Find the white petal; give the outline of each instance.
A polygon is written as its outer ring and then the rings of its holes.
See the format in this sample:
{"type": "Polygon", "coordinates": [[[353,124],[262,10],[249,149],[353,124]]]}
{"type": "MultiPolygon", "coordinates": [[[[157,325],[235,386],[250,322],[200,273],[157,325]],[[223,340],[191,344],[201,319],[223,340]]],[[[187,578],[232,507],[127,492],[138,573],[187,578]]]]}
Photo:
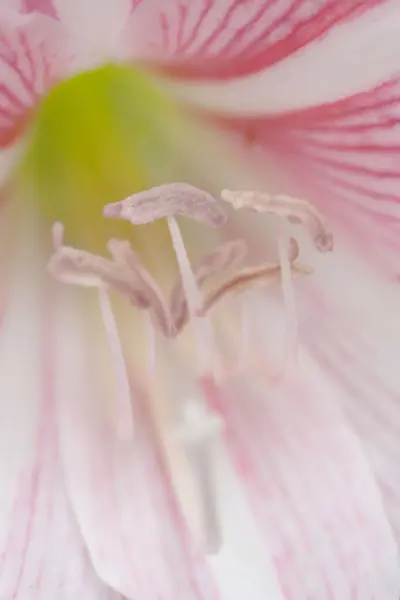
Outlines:
{"type": "Polygon", "coordinates": [[[304,339],[325,370],[327,376],[343,388],[341,400],[351,422],[364,444],[382,491],[386,507],[398,541],[400,541],[400,514],[399,510],[400,492],[398,473],[400,465],[399,433],[400,429],[400,373],[398,363],[400,352],[400,291],[397,283],[389,283],[370,271],[367,266],[339,247],[326,269],[321,268],[314,281],[310,280],[303,292],[299,296],[299,310],[303,320],[304,339]]]}
{"type": "Polygon", "coordinates": [[[30,240],[34,245],[24,246],[22,254],[18,258],[0,334],[0,454],[1,458],[0,511],[0,554],[1,558],[0,597],[5,599],[42,600],[74,600],[79,597],[91,600],[117,600],[115,594],[98,580],[89,562],[70,510],[65,492],[58,449],[57,429],[50,360],[51,352],[49,329],[41,288],[37,285],[42,279],[33,249],[38,247],[38,239],[30,240]]]}
{"type": "MultiPolygon", "coordinates": [[[[298,369],[290,369],[282,382],[243,375],[232,380],[218,398],[227,426],[228,443],[237,468],[242,476],[266,549],[273,562],[285,599],[314,598],[321,600],[351,600],[355,597],[396,600],[400,590],[397,547],[383,507],[378,487],[373,478],[368,460],[358,440],[351,430],[338,405],[340,394],[334,386],[327,385],[319,369],[301,352],[298,369]]],[[[265,299],[258,314],[265,314],[265,299]]],[[[271,334],[264,342],[271,347],[271,334]]],[[[256,318],[256,326],[260,329],[262,321],[256,318]]]]}
{"type": "Polygon", "coordinates": [[[137,391],[133,396],[134,436],[132,440],[120,440],[112,426],[112,387],[108,388],[107,375],[111,367],[98,356],[94,362],[97,368],[91,371],[94,356],[103,341],[93,336],[88,346],[82,323],[69,310],[60,321],[60,354],[59,387],[64,461],[70,495],[79,524],[97,572],[102,579],[131,599],[152,600],[157,597],[167,600],[241,600],[247,589],[253,600],[261,600],[266,597],[276,600],[283,600],[268,554],[264,550],[255,521],[228,456],[222,447],[218,453],[219,475],[217,482],[224,537],[224,544],[218,557],[207,558],[188,530],[178,505],[159,442],[149,415],[149,400],[137,391]]]}
{"type": "Polygon", "coordinates": [[[400,38],[399,33],[399,9],[397,0],[389,0],[357,17],[343,22],[329,30],[326,36],[307,45],[291,55],[257,73],[229,79],[222,82],[168,82],[167,87],[181,99],[217,112],[239,116],[255,116],[268,113],[278,113],[334,101],[361,92],[387,80],[399,71],[400,38]]]}
{"type": "Polygon", "coordinates": [[[84,55],[87,55],[88,60],[110,60],[118,55],[120,44],[121,33],[129,18],[132,8],[132,0],[54,0],[54,4],[60,18],[63,23],[75,37],[77,52],[82,54],[81,63],[85,60],[84,55]]]}

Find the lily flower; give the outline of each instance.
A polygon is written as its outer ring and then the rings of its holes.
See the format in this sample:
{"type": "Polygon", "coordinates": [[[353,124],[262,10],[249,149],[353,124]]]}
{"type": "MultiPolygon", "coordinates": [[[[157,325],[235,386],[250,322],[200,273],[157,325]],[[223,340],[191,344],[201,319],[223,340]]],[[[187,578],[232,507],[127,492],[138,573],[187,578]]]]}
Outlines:
{"type": "Polygon", "coordinates": [[[351,600],[397,600],[400,592],[399,550],[400,306],[398,258],[400,9],[396,0],[3,0],[0,10],[1,333],[0,338],[0,598],[6,600],[155,600],[351,600]]]}

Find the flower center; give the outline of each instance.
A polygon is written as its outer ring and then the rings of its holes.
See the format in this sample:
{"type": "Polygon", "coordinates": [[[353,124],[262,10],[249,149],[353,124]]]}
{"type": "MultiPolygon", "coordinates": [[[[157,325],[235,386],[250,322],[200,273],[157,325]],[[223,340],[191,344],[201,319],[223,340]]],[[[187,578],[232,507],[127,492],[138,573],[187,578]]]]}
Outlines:
{"type": "MultiPolygon", "coordinates": [[[[34,189],[40,210],[50,222],[59,221],[64,223],[74,244],[84,244],[94,250],[99,250],[110,236],[121,235],[128,238],[128,227],[116,222],[106,222],[101,218],[103,205],[121,198],[131,193],[169,179],[179,164],[179,153],[174,151],[179,136],[183,134],[183,121],[178,108],[151,80],[150,76],[142,71],[123,66],[107,65],[100,68],[79,74],[59,84],[51,90],[38,107],[32,122],[28,148],[22,168],[30,187],[34,189]]],[[[163,232],[157,242],[168,236],[165,225],[159,223],[136,232],[140,244],[152,234],[163,232]]]]}

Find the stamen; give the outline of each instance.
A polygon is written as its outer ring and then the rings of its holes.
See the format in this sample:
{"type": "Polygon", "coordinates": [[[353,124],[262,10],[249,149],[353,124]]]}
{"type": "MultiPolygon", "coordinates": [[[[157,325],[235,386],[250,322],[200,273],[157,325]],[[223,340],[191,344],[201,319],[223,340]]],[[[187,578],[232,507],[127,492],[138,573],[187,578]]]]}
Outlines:
{"type": "MultiPolygon", "coordinates": [[[[283,295],[284,307],[286,318],[286,353],[289,361],[296,357],[298,337],[298,325],[296,313],[294,290],[292,279],[292,271],[291,266],[293,262],[293,256],[288,255],[287,246],[285,242],[285,238],[281,235],[278,239],[278,251],[280,264],[281,282],[283,295]]],[[[291,240],[291,251],[293,247],[293,240],[291,240]]],[[[294,251],[297,256],[298,249],[294,251]]]]}
{"type": "MultiPolygon", "coordinates": [[[[172,337],[175,333],[167,300],[154,278],[142,263],[139,256],[132,249],[129,242],[115,239],[110,239],[107,245],[109,252],[117,263],[125,267],[129,274],[129,280],[132,286],[135,282],[136,291],[141,293],[142,304],[141,308],[145,308],[149,309],[154,326],[167,338],[172,337]]],[[[137,297],[133,296],[130,301],[137,306],[137,297]]]]}
{"type": "Polygon", "coordinates": [[[205,549],[209,553],[216,553],[221,545],[221,527],[217,507],[216,486],[214,470],[215,458],[215,442],[221,428],[221,423],[219,418],[207,409],[205,403],[191,400],[187,402],[183,409],[182,423],[179,428],[178,435],[183,444],[195,475],[200,496],[205,549]]]}
{"type": "Polygon", "coordinates": [[[210,359],[212,352],[210,352],[210,332],[206,330],[209,324],[200,322],[197,312],[202,303],[202,299],[186,250],[180,230],[175,217],[171,216],[168,219],[168,225],[179,268],[182,282],[186,297],[190,316],[193,320],[193,324],[196,340],[197,363],[200,376],[207,372],[212,372],[212,365],[210,359]]]}
{"type": "Polygon", "coordinates": [[[98,293],[99,297],[99,305],[114,367],[116,386],[116,429],[121,438],[125,439],[129,439],[133,437],[133,417],[131,403],[131,389],[125,361],[115,319],[106,287],[100,286],[98,293]]]}
{"type": "Polygon", "coordinates": [[[63,245],[64,235],[64,225],[60,222],[55,222],[52,227],[52,238],[54,252],[60,249],[63,245]]]}
{"type": "MultiPolygon", "coordinates": [[[[98,287],[112,279],[112,272],[115,279],[115,266],[108,260],[85,251],[65,246],[59,246],[55,253],[51,258],[48,264],[48,270],[59,282],[86,287],[98,287]]],[[[57,233],[54,238],[54,242],[58,244],[57,233]]]]}
{"type": "Polygon", "coordinates": [[[147,345],[147,374],[150,381],[153,380],[156,368],[156,331],[150,314],[148,312],[146,315],[147,345]]]}
{"type": "MultiPolygon", "coordinates": [[[[207,314],[215,305],[228,295],[235,295],[251,288],[265,285],[279,280],[280,276],[281,268],[279,264],[275,264],[264,263],[253,267],[247,267],[236,273],[230,278],[226,280],[212,291],[209,294],[205,299],[201,307],[197,312],[198,315],[203,316],[207,314]]],[[[289,258],[291,268],[295,274],[309,274],[311,271],[307,266],[293,262],[297,258],[298,252],[298,248],[295,241],[291,239],[291,245],[292,253],[289,258]]]]}
{"type": "Polygon", "coordinates": [[[240,326],[241,331],[240,340],[240,353],[238,361],[238,366],[239,368],[246,364],[249,356],[250,352],[249,317],[249,310],[250,304],[248,296],[249,296],[249,292],[245,292],[240,299],[240,326]]]}
{"type": "MultiPolygon", "coordinates": [[[[214,250],[201,259],[201,261],[196,265],[192,269],[198,289],[216,277],[223,275],[240,265],[243,261],[247,253],[247,247],[244,241],[240,240],[236,240],[221,244],[214,250]]],[[[170,309],[173,321],[175,325],[175,329],[179,331],[184,327],[188,320],[188,306],[182,280],[180,276],[170,295],[170,309]]]]}
{"type": "Polygon", "coordinates": [[[143,224],[152,222],[158,219],[179,214],[194,219],[211,227],[222,227],[226,221],[226,215],[216,201],[214,197],[206,192],[186,183],[172,183],[155,187],[132,195],[121,201],[106,205],[103,210],[104,216],[126,220],[134,224],[143,224]]]}
{"type": "Polygon", "coordinates": [[[286,219],[292,223],[303,223],[307,228],[317,249],[322,252],[333,251],[333,235],[327,228],[325,220],[319,212],[313,205],[306,201],[284,195],[272,195],[265,193],[250,191],[239,191],[223,190],[221,193],[221,198],[232,205],[236,210],[246,208],[255,212],[272,214],[286,219]]]}

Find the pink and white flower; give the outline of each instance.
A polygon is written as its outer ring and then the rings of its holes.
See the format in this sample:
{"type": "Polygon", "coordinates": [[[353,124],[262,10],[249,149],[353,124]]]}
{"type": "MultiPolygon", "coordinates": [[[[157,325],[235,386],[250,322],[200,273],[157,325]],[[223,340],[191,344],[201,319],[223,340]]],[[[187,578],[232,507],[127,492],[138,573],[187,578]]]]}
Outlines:
{"type": "MultiPolygon", "coordinates": [[[[4,0],[0,12],[0,174],[3,200],[0,365],[0,448],[3,459],[0,492],[0,598],[6,600],[100,599],[227,600],[397,600],[400,590],[398,544],[400,532],[399,357],[400,340],[398,248],[400,184],[399,140],[400,12],[397,0],[212,0],[4,0]],[[112,399],[115,395],[112,362],[90,291],[53,287],[45,269],[51,250],[44,228],[52,219],[67,221],[66,236],[95,247],[115,234],[101,216],[104,203],[118,201],[136,176],[138,190],[179,177],[218,194],[223,188],[257,190],[303,198],[325,215],[333,231],[335,251],[319,255],[306,238],[299,237],[300,249],[315,273],[294,282],[296,324],[289,284],[282,302],[278,291],[246,295],[242,304],[244,332],[239,333],[238,305],[226,303],[216,317],[226,349],[217,356],[224,362],[233,347],[248,345],[239,369],[199,382],[188,342],[157,341],[157,365],[144,372],[144,320],[116,304],[116,315],[129,369],[133,434],[125,439],[114,427],[112,399]],[[214,555],[204,551],[195,478],[170,420],[183,401],[205,398],[222,420],[222,430],[202,429],[215,471],[211,484],[221,543],[214,555]],[[297,359],[290,358],[281,377],[276,376],[276,358],[282,356],[287,320],[298,330],[297,359]],[[136,87],[140,101],[113,105],[113,114],[107,114],[108,93],[117,85],[136,87]],[[138,132],[132,148],[112,119],[127,110],[138,132]],[[150,110],[135,117],[142,105],[150,110]]],[[[232,214],[228,234],[244,237],[254,255],[265,259],[275,242],[276,221],[239,212],[232,214]]],[[[154,229],[139,240],[151,267],[169,273],[171,266],[163,229],[154,229]]],[[[190,251],[212,251],[222,239],[196,225],[184,233],[190,251]]],[[[189,410],[184,435],[190,453],[205,416],[189,410]]]]}

